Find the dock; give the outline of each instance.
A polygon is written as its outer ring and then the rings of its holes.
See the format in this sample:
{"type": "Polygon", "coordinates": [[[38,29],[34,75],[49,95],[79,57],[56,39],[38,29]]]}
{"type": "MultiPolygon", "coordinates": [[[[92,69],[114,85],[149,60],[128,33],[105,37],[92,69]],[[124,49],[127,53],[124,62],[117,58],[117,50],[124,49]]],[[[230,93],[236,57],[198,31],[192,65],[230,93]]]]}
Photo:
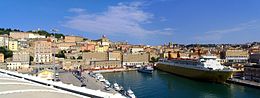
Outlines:
{"type": "Polygon", "coordinates": [[[260,88],[260,83],[252,81],[239,79],[233,78],[229,79],[228,78],[227,82],[232,83],[243,85],[257,88],[260,88]]]}

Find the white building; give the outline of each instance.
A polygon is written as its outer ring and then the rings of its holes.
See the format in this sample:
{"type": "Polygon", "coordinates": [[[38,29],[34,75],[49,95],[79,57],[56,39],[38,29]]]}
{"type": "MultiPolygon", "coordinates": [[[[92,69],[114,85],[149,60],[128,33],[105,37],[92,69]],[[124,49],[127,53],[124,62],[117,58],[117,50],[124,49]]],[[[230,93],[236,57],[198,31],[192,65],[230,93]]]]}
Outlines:
{"type": "Polygon", "coordinates": [[[134,48],[130,48],[130,52],[133,53],[137,53],[144,52],[144,48],[140,47],[132,47],[134,48]]]}
{"type": "Polygon", "coordinates": [[[52,43],[50,41],[44,40],[38,40],[34,42],[34,59],[35,63],[41,64],[42,63],[46,63],[44,64],[48,63],[47,64],[52,62],[52,58],[53,58],[52,54],[53,50],[52,47],[52,43]]]}
{"type": "Polygon", "coordinates": [[[8,61],[10,62],[6,62],[7,66],[8,69],[11,70],[23,69],[26,68],[24,69],[29,68],[29,62],[25,62],[15,61],[8,61]]]}
{"type": "Polygon", "coordinates": [[[47,37],[42,35],[30,33],[29,34],[28,38],[34,39],[35,38],[45,38],[47,37]]]}

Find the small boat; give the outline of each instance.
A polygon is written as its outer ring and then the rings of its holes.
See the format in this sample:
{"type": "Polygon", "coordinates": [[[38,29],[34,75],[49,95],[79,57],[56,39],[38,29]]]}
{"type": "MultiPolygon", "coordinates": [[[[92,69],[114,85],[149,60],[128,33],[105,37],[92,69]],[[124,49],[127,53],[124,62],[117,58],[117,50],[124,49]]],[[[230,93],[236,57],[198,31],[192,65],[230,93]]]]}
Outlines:
{"type": "Polygon", "coordinates": [[[145,66],[140,68],[139,67],[138,72],[148,73],[152,74],[152,73],[154,69],[150,66],[145,66]]]}
{"type": "Polygon", "coordinates": [[[105,80],[104,83],[105,85],[110,86],[110,82],[107,80],[105,80]]]}
{"type": "Polygon", "coordinates": [[[120,91],[124,91],[124,90],[123,86],[119,86],[120,90],[120,91]]]}
{"type": "Polygon", "coordinates": [[[113,87],[116,91],[120,91],[121,90],[118,84],[116,82],[115,84],[114,82],[113,87]]]}
{"type": "Polygon", "coordinates": [[[126,92],[126,96],[130,98],[136,98],[136,96],[135,96],[133,91],[130,89],[129,88],[126,92]]]}
{"type": "Polygon", "coordinates": [[[113,88],[111,88],[107,85],[105,85],[105,90],[107,91],[109,91],[113,88]]]}

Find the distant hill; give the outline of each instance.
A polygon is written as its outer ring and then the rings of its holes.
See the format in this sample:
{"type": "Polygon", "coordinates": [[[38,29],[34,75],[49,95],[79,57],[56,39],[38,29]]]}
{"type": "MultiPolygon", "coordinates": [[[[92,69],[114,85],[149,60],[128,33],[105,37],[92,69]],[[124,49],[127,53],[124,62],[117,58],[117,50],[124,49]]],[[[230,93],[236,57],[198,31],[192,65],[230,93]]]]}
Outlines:
{"type": "Polygon", "coordinates": [[[4,29],[6,28],[0,28],[0,33],[1,35],[6,34],[8,34],[9,36],[10,32],[24,32],[18,29],[14,29],[8,28],[4,29]]]}

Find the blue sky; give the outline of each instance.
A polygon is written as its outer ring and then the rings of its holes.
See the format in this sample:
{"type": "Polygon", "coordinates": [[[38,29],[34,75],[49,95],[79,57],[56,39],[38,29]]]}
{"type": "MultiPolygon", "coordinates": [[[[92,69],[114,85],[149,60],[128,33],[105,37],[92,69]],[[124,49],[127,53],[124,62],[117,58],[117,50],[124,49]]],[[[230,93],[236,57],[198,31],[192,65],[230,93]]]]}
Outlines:
{"type": "Polygon", "coordinates": [[[15,28],[26,31],[39,28],[49,30],[52,28],[57,28],[62,33],[72,35],[78,35],[93,39],[99,38],[103,35],[105,35],[113,41],[127,41],[133,44],[142,44],[157,45],[170,42],[187,44],[194,43],[244,43],[254,41],[260,41],[260,0],[105,0],[27,0],[1,0],[0,7],[1,14],[0,15],[0,28],[15,28]]]}

